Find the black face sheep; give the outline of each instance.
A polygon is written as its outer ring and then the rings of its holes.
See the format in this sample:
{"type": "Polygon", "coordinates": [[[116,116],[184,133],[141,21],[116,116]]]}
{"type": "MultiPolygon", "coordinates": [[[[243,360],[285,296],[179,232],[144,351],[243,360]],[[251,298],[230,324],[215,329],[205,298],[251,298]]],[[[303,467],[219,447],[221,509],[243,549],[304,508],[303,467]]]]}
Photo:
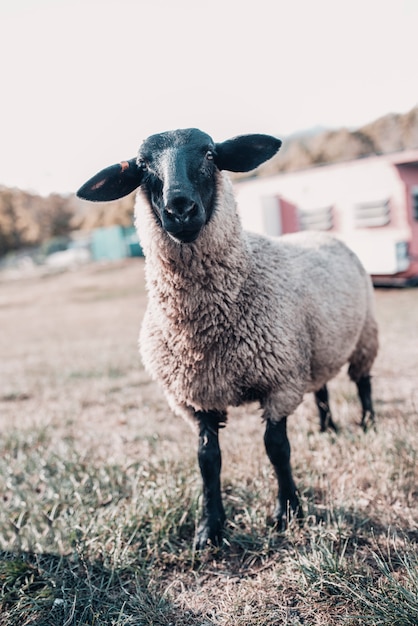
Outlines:
{"type": "Polygon", "coordinates": [[[290,448],[286,430],[287,416],[297,408],[306,392],[314,392],[320,415],[321,429],[335,428],[329,408],[326,383],[348,362],[350,377],[357,385],[363,412],[362,425],[374,420],[369,372],[377,353],[378,345],[371,281],[357,258],[342,242],[322,233],[300,233],[273,239],[243,231],[228,176],[222,171],[248,172],[273,156],[282,143],[274,137],[263,135],[240,136],[218,144],[197,128],[155,134],[143,142],[137,157],[102,170],[79,189],[78,196],[91,201],[106,201],[119,198],[140,187],[141,192],[135,213],[146,260],[146,274],[149,299],[140,337],[141,356],[150,375],[161,384],[173,411],[192,418],[199,430],[198,459],[203,481],[203,515],[197,534],[197,548],[219,541],[225,517],[220,488],[221,455],[217,432],[226,423],[227,408],[258,400],[263,410],[265,447],[278,479],[278,494],[275,518],[280,527],[290,511],[301,517],[301,509],[290,466],[290,448]]]}

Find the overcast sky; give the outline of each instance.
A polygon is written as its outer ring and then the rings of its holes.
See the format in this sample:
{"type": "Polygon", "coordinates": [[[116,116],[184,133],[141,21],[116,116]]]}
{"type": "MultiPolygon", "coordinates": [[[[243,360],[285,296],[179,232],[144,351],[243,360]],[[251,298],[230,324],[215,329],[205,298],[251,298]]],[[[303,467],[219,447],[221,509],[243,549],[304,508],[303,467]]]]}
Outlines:
{"type": "Polygon", "coordinates": [[[219,141],[240,133],[263,132],[282,136],[317,125],[357,127],[389,112],[406,112],[418,103],[417,58],[418,0],[203,0],[0,0],[0,81],[0,185],[16,186],[45,193],[52,191],[72,192],[100,168],[135,155],[141,140],[152,133],[175,128],[197,126],[219,141]]]}

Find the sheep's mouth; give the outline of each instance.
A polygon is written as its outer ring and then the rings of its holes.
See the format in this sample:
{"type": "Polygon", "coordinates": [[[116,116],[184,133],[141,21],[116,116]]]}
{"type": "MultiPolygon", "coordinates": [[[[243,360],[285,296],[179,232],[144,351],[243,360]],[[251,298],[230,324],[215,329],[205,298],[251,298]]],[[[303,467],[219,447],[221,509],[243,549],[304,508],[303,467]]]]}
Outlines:
{"type": "Polygon", "coordinates": [[[167,231],[170,237],[174,240],[178,242],[183,244],[187,244],[194,243],[197,239],[200,233],[201,229],[199,227],[198,229],[189,231],[183,231],[175,233],[171,233],[167,231]]]}

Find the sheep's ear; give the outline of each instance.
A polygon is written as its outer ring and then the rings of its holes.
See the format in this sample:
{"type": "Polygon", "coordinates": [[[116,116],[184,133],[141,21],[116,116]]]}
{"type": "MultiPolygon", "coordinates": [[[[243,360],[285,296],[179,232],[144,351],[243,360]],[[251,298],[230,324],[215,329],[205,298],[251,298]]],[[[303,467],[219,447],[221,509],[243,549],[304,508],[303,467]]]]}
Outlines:
{"type": "Polygon", "coordinates": [[[99,172],[85,183],[77,192],[77,196],[83,199],[95,202],[102,202],[116,200],[127,195],[140,186],[144,171],[137,166],[136,158],[107,167],[99,172]]]}
{"type": "Polygon", "coordinates": [[[236,172],[245,172],[253,170],[261,164],[274,156],[280,148],[282,142],[278,139],[272,136],[260,134],[245,135],[238,136],[224,142],[216,144],[215,163],[220,170],[226,170],[236,172]]]}

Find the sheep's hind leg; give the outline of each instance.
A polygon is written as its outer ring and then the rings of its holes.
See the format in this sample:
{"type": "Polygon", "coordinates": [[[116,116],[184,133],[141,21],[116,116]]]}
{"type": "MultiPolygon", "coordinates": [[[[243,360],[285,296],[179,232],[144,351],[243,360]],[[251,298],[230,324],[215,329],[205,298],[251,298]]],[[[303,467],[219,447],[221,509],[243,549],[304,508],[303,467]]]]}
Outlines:
{"type": "Polygon", "coordinates": [[[287,417],[283,417],[278,421],[273,420],[265,416],[266,424],[264,439],[265,446],[267,454],[274,468],[278,482],[278,490],[277,505],[273,516],[280,531],[286,524],[292,511],[299,519],[303,519],[303,514],[292,475],[290,460],[290,446],[286,431],[287,421],[287,417]]]}
{"type": "Polygon", "coordinates": [[[315,398],[320,418],[320,432],[326,432],[328,428],[334,431],[334,432],[338,432],[338,427],[333,421],[329,405],[329,401],[328,392],[326,385],[321,388],[315,392],[315,398]]]}
{"type": "Polygon", "coordinates": [[[372,426],[374,426],[375,421],[375,417],[372,399],[371,380],[370,375],[365,375],[360,378],[356,383],[359,397],[361,402],[362,408],[362,415],[361,426],[365,432],[372,426]]]}
{"type": "Polygon", "coordinates": [[[221,452],[219,444],[218,431],[225,425],[226,413],[212,411],[208,412],[198,411],[196,415],[199,426],[198,460],[203,482],[203,515],[197,531],[196,544],[197,550],[202,549],[208,544],[218,545],[222,538],[222,529],[225,519],[225,514],[222,502],[220,481],[221,465],[221,452]]]}

